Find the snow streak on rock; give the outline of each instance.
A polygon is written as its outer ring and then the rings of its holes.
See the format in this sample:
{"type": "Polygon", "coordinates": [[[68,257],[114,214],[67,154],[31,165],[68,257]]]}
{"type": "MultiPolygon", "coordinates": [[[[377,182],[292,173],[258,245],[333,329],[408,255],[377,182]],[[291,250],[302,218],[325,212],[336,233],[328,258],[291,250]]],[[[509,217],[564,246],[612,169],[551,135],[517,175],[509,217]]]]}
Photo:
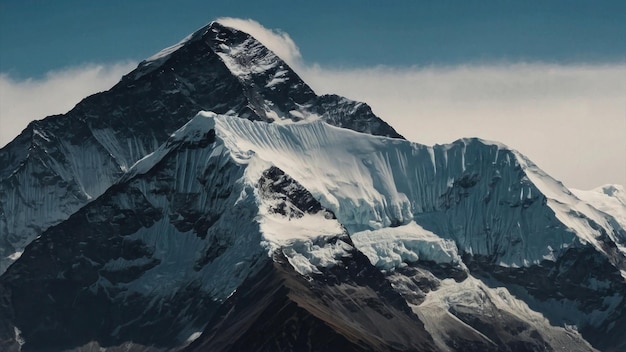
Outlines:
{"type": "Polygon", "coordinates": [[[332,124],[368,133],[400,137],[390,126],[373,114],[368,105],[332,95],[318,96],[283,61],[248,34],[213,22],[174,45],[144,61],[110,90],[86,98],[68,113],[33,122],[20,136],[0,150],[0,274],[17,258],[26,246],[46,229],[66,219],[73,213],[100,195],[137,161],[153,151],[200,110],[209,110],[247,119],[291,123],[306,120],[322,119],[332,124]]]}
{"type": "Polygon", "coordinates": [[[280,126],[217,116],[216,129],[234,155],[251,155],[283,170],[306,188],[327,208],[332,211],[351,234],[359,232],[416,223],[440,237],[453,240],[461,252],[486,256],[503,266],[522,267],[537,264],[544,260],[554,261],[570,247],[582,246],[589,242],[601,250],[600,237],[617,232],[600,212],[588,207],[577,208],[564,202],[569,192],[557,182],[537,169],[518,153],[498,144],[475,139],[460,140],[452,144],[430,147],[404,141],[365,135],[337,128],[318,121],[302,124],[280,126]]]}
{"type": "Polygon", "coordinates": [[[33,123],[0,153],[0,274],[0,321],[0,349],[89,349],[170,350],[243,349],[254,344],[258,349],[423,350],[573,350],[614,349],[626,346],[622,332],[626,327],[626,195],[618,185],[574,194],[516,151],[498,143],[465,138],[446,145],[426,146],[406,141],[364,104],[333,95],[317,96],[282,60],[246,33],[214,22],[143,62],[110,91],[87,98],[65,116],[54,116],[33,123]]]}

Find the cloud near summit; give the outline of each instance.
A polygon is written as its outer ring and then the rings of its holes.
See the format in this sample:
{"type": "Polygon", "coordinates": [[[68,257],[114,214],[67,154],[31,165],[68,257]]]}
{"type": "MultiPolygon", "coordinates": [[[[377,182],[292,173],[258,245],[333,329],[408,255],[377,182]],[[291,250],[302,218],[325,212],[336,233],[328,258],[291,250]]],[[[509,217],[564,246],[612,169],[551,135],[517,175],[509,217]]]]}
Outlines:
{"type": "MultiPolygon", "coordinates": [[[[288,63],[318,94],[333,93],[368,103],[376,114],[388,122],[410,140],[426,144],[446,143],[462,137],[478,137],[502,142],[524,153],[550,174],[570,187],[586,189],[608,183],[626,184],[626,66],[626,62],[609,64],[489,63],[457,66],[336,68],[306,62],[295,43],[286,32],[266,28],[252,19],[219,18],[217,22],[249,33],[288,63]]],[[[59,92],[74,92],[72,106],[82,97],[110,87],[125,73],[132,69],[133,63],[73,68],[51,74],[42,80],[14,80],[4,74],[0,75],[0,91],[3,101],[10,101],[9,108],[0,103],[0,145],[4,145],[33,119],[69,110],[68,99],[59,99],[59,92]],[[7,124],[21,124],[21,128],[4,131],[7,124]],[[37,104],[31,103],[37,95],[37,104]]]]}
{"type": "Polygon", "coordinates": [[[600,64],[556,64],[533,62],[461,65],[457,66],[334,68],[306,62],[292,39],[282,31],[267,29],[254,20],[220,19],[221,23],[249,33],[285,60],[318,94],[333,93],[368,103],[377,114],[393,126],[408,139],[425,144],[447,143],[463,137],[478,137],[502,142],[524,153],[554,177],[561,180],[568,186],[587,189],[608,183],[626,184],[626,70],[626,63],[600,64]]]}
{"type": "Polygon", "coordinates": [[[110,64],[86,64],[82,66],[48,72],[42,79],[16,79],[5,73],[0,73],[0,147],[2,147],[18,135],[31,121],[55,114],[61,114],[67,112],[81,100],[87,96],[110,88],[120,80],[122,76],[137,66],[136,62],[130,61],[110,64]]]}
{"type": "Polygon", "coordinates": [[[243,19],[227,17],[223,17],[215,20],[225,26],[237,29],[246,33],[250,34],[292,67],[296,67],[302,64],[302,57],[299,49],[295,43],[288,34],[280,30],[274,29],[269,29],[263,26],[258,22],[251,19],[243,19]]]}

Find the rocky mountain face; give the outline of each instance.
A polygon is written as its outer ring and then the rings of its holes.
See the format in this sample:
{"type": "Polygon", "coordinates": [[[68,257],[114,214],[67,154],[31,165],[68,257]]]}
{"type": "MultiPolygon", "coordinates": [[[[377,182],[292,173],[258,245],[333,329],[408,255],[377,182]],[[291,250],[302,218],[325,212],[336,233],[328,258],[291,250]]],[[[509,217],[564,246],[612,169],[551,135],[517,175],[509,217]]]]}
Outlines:
{"type": "Polygon", "coordinates": [[[320,118],[334,125],[368,133],[393,137],[401,137],[389,125],[374,115],[368,105],[332,95],[318,96],[280,59],[249,35],[214,22],[199,30],[179,44],[162,52],[143,62],[110,90],[88,97],[65,115],[52,116],[32,123],[19,136],[0,151],[0,273],[16,259],[27,245],[46,229],[67,218],[81,207],[99,196],[138,160],[154,150],[201,109],[253,120],[272,121],[297,121],[320,118]]]}
{"type": "Polygon", "coordinates": [[[602,192],[602,197],[571,192],[517,152],[501,144],[471,138],[432,147],[406,141],[365,105],[332,95],[318,96],[282,61],[250,35],[214,22],[142,63],[110,90],[87,98],[67,114],[36,121],[0,152],[0,251],[3,273],[0,277],[0,349],[10,351],[169,351],[182,350],[197,351],[416,351],[619,351],[626,347],[626,338],[619,332],[626,328],[626,234],[620,208],[606,198],[621,192],[602,192]]]}

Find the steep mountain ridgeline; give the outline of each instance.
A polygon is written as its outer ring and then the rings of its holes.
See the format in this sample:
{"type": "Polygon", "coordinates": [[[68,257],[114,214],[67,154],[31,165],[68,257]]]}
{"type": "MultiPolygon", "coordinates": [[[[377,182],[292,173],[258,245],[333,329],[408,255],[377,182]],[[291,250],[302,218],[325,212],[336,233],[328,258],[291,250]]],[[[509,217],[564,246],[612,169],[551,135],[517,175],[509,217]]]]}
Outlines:
{"type": "Polygon", "coordinates": [[[624,253],[620,249],[619,236],[623,232],[610,217],[582,203],[558,182],[550,178],[524,157],[500,144],[473,139],[461,140],[449,145],[429,147],[403,141],[364,135],[336,128],[319,121],[306,124],[278,126],[218,117],[216,121],[217,133],[226,136],[226,144],[236,153],[250,153],[279,167],[309,190],[348,230],[357,248],[368,254],[369,261],[390,273],[410,263],[436,263],[425,268],[429,271],[439,269],[454,278],[454,270],[463,270],[465,264],[481,279],[496,287],[506,287],[520,300],[550,320],[545,326],[577,326],[595,343],[600,341],[601,332],[624,313],[624,253]]]}
{"type": "MultiPolygon", "coordinates": [[[[380,273],[352,244],[344,228],[301,185],[277,168],[254,169],[264,165],[231,152],[224,144],[225,135],[216,133],[213,119],[200,115],[171,136],[160,148],[136,164],[118,183],[63,222],[46,230],[26,248],[24,253],[0,279],[0,329],[0,348],[7,350],[45,350],[107,348],[124,345],[132,350],[178,350],[197,338],[211,319],[221,320],[220,306],[243,285],[263,285],[266,276],[283,276],[299,284],[298,296],[312,297],[326,291],[330,298],[353,302],[348,288],[336,289],[334,285],[351,283],[358,272],[361,281],[351,284],[358,290],[358,283],[365,287],[363,304],[375,304],[366,315],[373,321],[364,327],[383,347],[398,337],[397,345],[406,350],[410,346],[429,346],[430,338],[419,321],[380,273]],[[390,325],[382,328],[373,322],[394,320],[399,332],[390,325]],[[269,264],[274,256],[282,258],[279,266],[269,264]],[[312,289],[304,274],[318,281],[312,289]]],[[[316,308],[297,308],[298,313],[323,329],[331,318],[333,326],[345,326],[337,334],[337,340],[363,347],[362,339],[372,338],[358,326],[354,327],[347,310],[344,317],[331,317],[334,307],[322,300],[316,308]],[[320,318],[318,308],[325,312],[320,318]]],[[[269,296],[268,300],[285,300],[285,296],[269,296]]],[[[306,336],[309,326],[303,325],[298,328],[306,336]]]]}
{"type": "Polygon", "coordinates": [[[596,346],[603,346],[607,332],[622,325],[624,280],[599,243],[611,243],[604,223],[594,225],[597,232],[578,233],[589,219],[579,215],[565,224],[550,206],[550,199],[539,191],[549,180],[537,186],[537,170],[513,150],[478,140],[462,140],[450,145],[428,147],[401,140],[358,133],[317,121],[284,126],[202,112],[170,137],[161,147],[134,165],[117,184],[63,222],[43,232],[0,279],[2,346],[7,349],[73,348],[128,346],[134,350],[152,349],[209,348],[236,349],[258,344],[260,350],[301,348],[312,350],[326,347],[385,350],[543,350],[563,346],[576,350],[592,349],[576,331],[562,326],[577,326],[596,346]],[[508,239],[494,247],[489,233],[471,223],[491,220],[494,231],[511,232],[521,238],[522,245],[508,239]],[[334,332],[328,346],[317,342],[316,334],[329,334],[328,325],[334,332]],[[283,317],[295,323],[288,326],[270,313],[280,307],[283,317]],[[275,335],[261,334],[267,328],[275,335]]]}
{"type": "Polygon", "coordinates": [[[28,246],[24,254],[0,279],[3,300],[2,311],[2,349],[17,348],[13,326],[18,326],[26,350],[58,350],[78,347],[96,342],[101,346],[115,346],[131,340],[134,346],[181,347],[194,332],[202,330],[212,312],[250,275],[254,273],[260,262],[270,260],[261,244],[254,191],[240,181],[244,169],[233,161],[208,127],[201,135],[196,135],[197,130],[188,130],[171,138],[154,154],[137,164],[135,171],[63,222],[50,228],[28,246]],[[242,198],[242,192],[250,195],[242,198]]]}
{"type": "Polygon", "coordinates": [[[0,349],[12,351],[70,350],[87,351],[100,349],[142,351],[184,350],[293,350],[468,351],[619,350],[626,346],[626,279],[626,234],[622,188],[609,186],[593,193],[571,192],[521,154],[498,143],[469,138],[430,147],[406,141],[364,104],[333,95],[317,96],[282,60],[246,33],[214,22],[143,62],[110,90],[87,98],[68,113],[36,121],[0,152],[0,272],[0,349]]]}
{"type": "Polygon", "coordinates": [[[248,34],[213,22],[176,45],[143,62],[110,90],[86,98],[67,114],[54,116],[30,124],[24,132],[0,151],[0,273],[20,255],[25,246],[47,228],[61,221],[102,193],[138,160],[154,150],[201,109],[253,120],[273,121],[278,120],[295,121],[322,118],[333,124],[365,132],[401,138],[388,124],[376,117],[366,105],[335,96],[318,96],[279,58],[248,34]]]}
{"type": "Polygon", "coordinates": [[[588,209],[573,216],[550,206],[551,200],[540,190],[547,184],[558,184],[550,178],[543,178],[538,186],[529,176],[529,167],[519,154],[499,144],[473,139],[460,140],[452,144],[430,147],[399,140],[373,137],[336,128],[321,122],[299,125],[267,125],[226,118],[216,118],[219,133],[229,136],[225,141],[231,150],[238,150],[242,153],[252,151],[259,158],[275,164],[311,191],[325,207],[332,210],[350,233],[405,225],[413,221],[441,237],[454,240],[461,252],[490,257],[494,264],[517,267],[537,264],[544,260],[555,260],[570,246],[576,247],[591,243],[601,250],[601,241],[612,242],[611,238],[602,234],[617,232],[607,220],[603,221],[603,214],[588,209]]]}

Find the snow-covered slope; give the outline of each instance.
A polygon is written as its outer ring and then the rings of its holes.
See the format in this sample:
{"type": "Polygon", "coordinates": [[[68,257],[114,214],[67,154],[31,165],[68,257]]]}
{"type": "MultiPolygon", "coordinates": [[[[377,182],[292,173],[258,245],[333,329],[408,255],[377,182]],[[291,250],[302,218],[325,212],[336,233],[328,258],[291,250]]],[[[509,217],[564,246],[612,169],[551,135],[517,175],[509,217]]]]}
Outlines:
{"type": "Polygon", "coordinates": [[[16,139],[0,151],[0,273],[0,323],[0,350],[217,350],[354,350],[534,351],[543,350],[619,350],[626,347],[626,280],[626,237],[623,187],[605,187],[599,191],[573,193],[518,152],[498,143],[466,138],[447,145],[426,146],[406,141],[365,105],[332,95],[317,96],[282,60],[246,33],[212,22],[173,46],[146,60],[110,90],[87,98],[69,113],[34,122],[16,139]]]}
{"type": "Polygon", "coordinates": [[[3,311],[5,318],[11,316],[29,347],[37,349],[45,346],[70,347],[78,341],[86,344],[93,340],[103,343],[123,342],[125,337],[134,334],[138,345],[181,346],[203,328],[216,305],[230,296],[244,280],[255,275],[277,250],[302,274],[319,273],[320,268],[332,267],[354,247],[340,238],[347,234],[341,225],[313,199],[303,203],[304,190],[277,169],[269,169],[251,179],[243,164],[235,162],[219,135],[215,136],[212,118],[201,117],[192,120],[177,132],[159,149],[136,163],[123,178],[100,197],[60,224],[51,228],[29,246],[23,258],[2,277],[3,293],[10,292],[12,307],[3,311]],[[73,335],[82,331],[85,335],[77,339],[73,335]],[[33,314],[41,318],[34,321],[30,319],[33,314]],[[93,310],[106,309],[101,315],[93,310]],[[71,302],[62,297],[76,297],[71,302]],[[312,207],[298,208],[309,203],[312,207]],[[73,322],[63,321],[69,316],[73,322]],[[127,312],[118,316],[117,311],[127,312]]]}
{"type": "Polygon", "coordinates": [[[47,228],[63,220],[101,194],[134,163],[155,149],[200,110],[208,110],[249,119],[289,123],[306,119],[322,119],[336,125],[368,133],[400,137],[390,126],[373,114],[367,105],[332,95],[318,96],[279,58],[248,34],[213,22],[171,47],[144,61],[110,90],[87,98],[65,115],[52,116],[30,124],[19,137],[0,150],[0,274],[18,257],[26,245],[47,228]]]}
{"type": "Polygon", "coordinates": [[[321,121],[287,126],[271,125],[216,116],[216,134],[222,136],[234,155],[247,155],[241,161],[260,159],[283,170],[310,191],[346,227],[358,249],[365,253],[373,264],[386,271],[402,270],[408,263],[433,262],[453,272],[467,270],[460,257],[465,256],[478,275],[495,275],[497,286],[508,287],[529,303],[517,302],[519,306],[530,305],[558,326],[571,325],[596,331],[608,328],[607,322],[622,314],[624,288],[624,254],[621,250],[624,230],[609,217],[580,201],[558,182],[547,175],[522,155],[499,144],[473,139],[460,140],[450,145],[429,147],[404,141],[365,135],[327,125],[321,121]],[[527,275],[533,275],[542,283],[527,282],[527,275]],[[583,270],[577,266],[590,261],[596,263],[583,270]],[[519,286],[527,288],[527,293],[520,293],[519,286]],[[549,306],[555,304],[562,306],[556,310],[549,306]],[[584,297],[593,292],[594,298],[584,297]]]}
{"type": "Polygon", "coordinates": [[[620,224],[622,228],[626,229],[626,192],[623,186],[619,185],[605,185],[588,191],[572,189],[571,191],[579,198],[590,205],[603,212],[610,215],[620,224]]]}
{"type": "Polygon", "coordinates": [[[280,126],[223,118],[216,118],[217,134],[224,134],[226,143],[235,153],[243,155],[254,153],[255,157],[277,166],[302,184],[326,207],[334,212],[351,234],[408,224],[413,221],[441,237],[455,240],[460,251],[489,257],[499,265],[517,267],[539,264],[543,260],[556,260],[566,249],[590,243],[602,251],[601,236],[608,232],[611,241],[620,236],[602,214],[587,206],[564,203],[570,198],[575,199],[564,187],[538,169],[524,157],[500,144],[474,139],[460,140],[452,144],[430,147],[404,141],[369,136],[337,128],[319,121],[303,124],[280,126]]]}
{"type": "MultiPolygon", "coordinates": [[[[449,238],[460,244],[460,252],[491,257],[497,265],[514,267],[529,266],[547,260],[555,261],[569,247],[591,245],[603,253],[602,243],[610,243],[621,230],[602,213],[579,201],[564,187],[544,173],[522,155],[500,144],[475,139],[458,141],[450,145],[429,147],[405,141],[366,135],[335,127],[320,121],[287,125],[261,123],[210,113],[201,113],[173,136],[166,145],[138,162],[122,180],[128,179],[152,165],[180,135],[204,136],[211,129],[222,140],[234,160],[246,166],[246,177],[251,184],[258,181],[269,167],[277,167],[298,182],[327,208],[333,212],[354,238],[403,238],[402,233],[409,234],[429,245],[439,247],[448,262],[458,262],[458,251],[452,244],[436,239],[449,238]],[[487,223],[498,220],[498,225],[469,233],[466,224],[463,231],[451,234],[433,233],[414,222],[422,222],[433,228],[438,228],[433,222],[443,215],[447,217],[445,226],[453,229],[459,227],[452,222],[462,220],[466,223],[478,222],[466,217],[473,216],[487,223]],[[504,229],[514,229],[524,240],[521,245],[515,242],[490,246],[491,237],[504,229]],[[551,218],[552,226],[534,230],[540,220],[528,218],[543,213],[551,218]],[[473,205],[472,214],[464,214],[468,208],[456,209],[478,195],[484,204],[473,205]],[[520,220],[528,222],[522,233],[520,220]],[[507,222],[515,222],[514,226],[505,227],[507,222]],[[485,182],[489,188],[480,189],[485,182]]],[[[333,225],[326,229],[321,219],[304,220],[297,218],[303,223],[318,223],[310,230],[341,232],[333,225]]],[[[266,220],[267,233],[273,233],[272,220],[266,220]]],[[[274,241],[280,246],[281,235],[277,234],[274,241]]]]}
{"type": "MultiPolygon", "coordinates": [[[[597,332],[616,320],[623,310],[624,281],[600,244],[611,243],[604,223],[582,226],[583,213],[557,213],[540,189],[559,186],[515,152],[502,145],[476,140],[462,140],[449,145],[429,147],[393,138],[378,137],[328,125],[320,120],[286,125],[254,121],[206,112],[197,115],[152,153],[138,161],[114,186],[68,219],[44,232],[0,280],[0,291],[7,299],[2,307],[3,347],[15,346],[14,329],[31,349],[46,345],[67,348],[90,345],[115,346],[131,338],[136,349],[150,344],[168,349],[184,346],[205,333],[212,337],[221,330],[204,329],[210,319],[224,320],[221,305],[256,311],[247,292],[237,293],[242,288],[263,286],[268,275],[292,282],[284,288],[291,292],[287,301],[277,290],[265,299],[305,307],[293,312],[330,325],[351,344],[359,345],[365,336],[374,336],[384,346],[431,349],[456,350],[461,340],[468,347],[485,350],[521,347],[528,350],[563,345],[582,351],[590,348],[575,330],[560,327],[566,322],[597,332]],[[518,279],[531,271],[538,280],[548,279],[551,266],[566,280],[573,275],[584,278],[565,287],[547,285],[539,291],[518,279]],[[574,252],[605,266],[601,272],[580,273],[562,265],[574,252]],[[387,316],[396,323],[354,326],[354,303],[376,308],[365,314],[372,322],[387,316]],[[581,301],[567,289],[583,289],[598,296],[581,301]],[[504,236],[522,238],[521,243],[501,241],[504,236]],[[101,308],[122,314],[95,314],[101,308]],[[335,306],[314,296],[336,299],[335,306]],[[412,334],[424,335],[418,341],[406,338],[412,334]],[[562,307],[555,311],[545,307],[557,303],[562,307]],[[270,261],[284,264],[267,269],[270,261]],[[569,216],[565,224],[558,216],[569,216]],[[362,298],[350,296],[362,291],[362,298]],[[62,297],[77,297],[70,302],[62,297]]],[[[261,322],[251,317],[247,323],[255,330],[261,322]]],[[[197,344],[213,346],[213,338],[197,344]]]]}

